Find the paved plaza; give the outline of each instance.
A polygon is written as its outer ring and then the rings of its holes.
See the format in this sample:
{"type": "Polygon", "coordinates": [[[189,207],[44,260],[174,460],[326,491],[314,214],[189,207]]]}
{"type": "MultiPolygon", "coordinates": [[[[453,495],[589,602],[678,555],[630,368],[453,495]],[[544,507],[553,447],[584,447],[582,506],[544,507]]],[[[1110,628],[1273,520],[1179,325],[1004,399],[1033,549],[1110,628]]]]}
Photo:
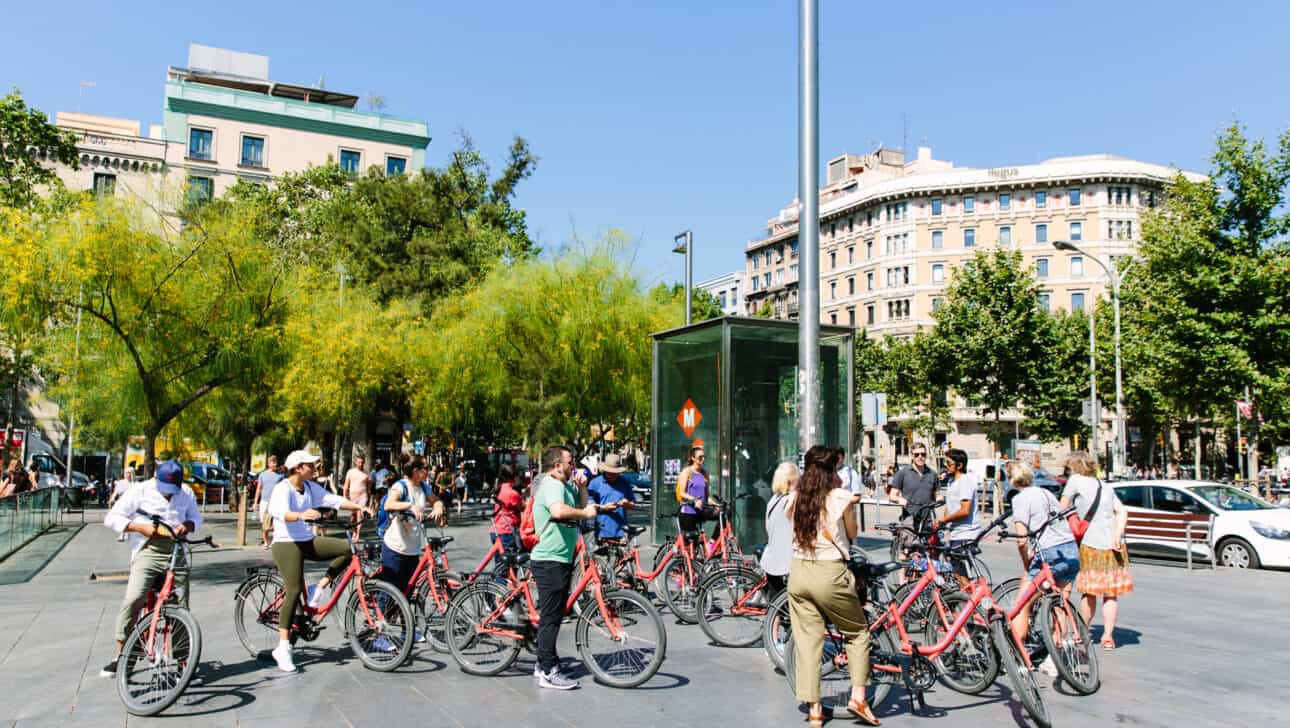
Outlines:
{"type": "MultiPolygon", "coordinates": [[[[380,726],[388,723],[440,726],[740,726],[792,726],[804,721],[781,675],[772,671],[760,647],[733,650],[709,645],[698,626],[679,625],[664,612],[669,634],[667,658],[659,674],[638,690],[614,690],[583,677],[581,690],[565,693],[538,690],[532,677],[532,656],[524,652],[513,671],[492,679],[463,675],[449,656],[419,648],[412,663],[390,675],[367,671],[354,659],[333,621],[318,641],[297,649],[298,675],[280,674],[271,663],[250,658],[238,643],[232,623],[232,595],[247,566],[272,562],[258,546],[197,555],[191,606],[203,629],[202,673],[179,702],[160,718],[129,718],[118,699],[114,681],[98,677],[99,668],[111,658],[113,622],[125,582],[87,580],[91,572],[107,573],[127,569],[129,550],[98,522],[103,512],[90,510],[87,524],[28,582],[0,586],[0,723],[9,726],[380,726]]],[[[1123,600],[1118,651],[1100,655],[1104,687],[1092,697],[1070,696],[1044,680],[1046,698],[1056,726],[1284,725],[1279,693],[1287,663],[1283,652],[1290,574],[1271,572],[1201,571],[1141,563],[1133,569],[1137,590],[1123,600]]],[[[911,716],[906,699],[890,698],[879,713],[885,726],[1023,725],[1021,707],[1011,698],[1002,681],[980,696],[963,696],[939,685],[927,695],[927,710],[911,716]]],[[[449,552],[456,566],[474,565],[487,544],[483,520],[449,528],[456,538],[449,552]]],[[[1018,573],[1014,546],[990,544],[986,556],[997,580],[1018,573]]],[[[232,516],[210,515],[216,539],[233,542],[232,516]]],[[[576,659],[571,628],[562,630],[561,654],[576,659]]],[[[828,725],[857,725],[842,715],[828,725]]],[[[885,544],[874,538],[875,555],[885,553],[885,544]]]]}

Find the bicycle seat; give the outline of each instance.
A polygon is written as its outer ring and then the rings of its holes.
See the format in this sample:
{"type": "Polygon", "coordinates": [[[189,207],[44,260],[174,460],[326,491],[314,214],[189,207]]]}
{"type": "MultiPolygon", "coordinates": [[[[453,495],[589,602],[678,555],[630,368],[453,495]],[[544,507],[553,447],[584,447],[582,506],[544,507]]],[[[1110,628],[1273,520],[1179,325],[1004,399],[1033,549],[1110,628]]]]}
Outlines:
{"type": "Polygon", "coordinates": [[[427,538],[427,541],[431,547],[437,549],[442,548],[453,541],[455,537],[449,536],[433,536],[427,538]]]}
{"type": "Polygon", "coordinates": [[[646,527],[636,526],[630,526],[630,525],[625,528],[626,533],[629,538],[637,536],[646,531],[646,527]]]}
{"type": "Polygon", "coordinates": [[[530,554],[526,553],[519,553],[505,552],[499,556],[500,560],[507,566],[519,566],[528,562],[530,558],[530,554]]]}
{"type": "Polygon", "coordinates": [[[899,570],[903,566],[898,562],[885,562],[881,563],[867,563],[863,564],[858,567],[860,571],[866,579],[875,579],[880,578],[892,572],[899,570]]]}

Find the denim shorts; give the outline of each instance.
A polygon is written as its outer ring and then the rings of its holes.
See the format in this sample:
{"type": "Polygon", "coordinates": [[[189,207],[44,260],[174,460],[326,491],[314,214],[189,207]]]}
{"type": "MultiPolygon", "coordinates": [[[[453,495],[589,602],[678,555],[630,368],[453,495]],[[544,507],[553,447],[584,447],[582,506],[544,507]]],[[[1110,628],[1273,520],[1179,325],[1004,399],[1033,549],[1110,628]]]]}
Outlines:
{"type": "Polygon", "coordinates": [[[1058,584],[1066,584],[1074,581],[1080,570],[1079,550],[1075,542],[1071,541],[1053,547],[1042,549],[1033,557],[1028,572],[1031,578],[1037,577],[1040,571],[1040,560],[1047,562],[1052,573],[1058,584]]]}

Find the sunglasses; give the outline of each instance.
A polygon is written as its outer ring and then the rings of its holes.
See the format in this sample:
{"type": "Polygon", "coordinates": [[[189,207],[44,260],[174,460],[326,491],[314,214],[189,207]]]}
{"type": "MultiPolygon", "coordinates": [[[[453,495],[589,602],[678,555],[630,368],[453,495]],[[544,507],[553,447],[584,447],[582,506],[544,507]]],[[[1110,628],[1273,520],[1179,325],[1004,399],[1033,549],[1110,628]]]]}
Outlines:
{"type": "Polygon", "coordinates": [[[912,453],[913,457],[926,457],[928,453],[924,452],[916,452],[912,453]]]}

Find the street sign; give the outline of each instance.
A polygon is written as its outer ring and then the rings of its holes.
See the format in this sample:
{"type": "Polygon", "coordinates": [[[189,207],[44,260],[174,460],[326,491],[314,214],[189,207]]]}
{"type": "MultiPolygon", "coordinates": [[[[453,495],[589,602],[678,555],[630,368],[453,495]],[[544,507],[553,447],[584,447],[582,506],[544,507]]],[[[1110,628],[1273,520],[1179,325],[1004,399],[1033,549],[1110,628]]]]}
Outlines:
{"type": "Polygon", "coordinates": [[[864,392],[862,396],[861,410],[863,426],[881,426],[887,424],[887,394],[882,392],[864,392]]]}
{"type": "Polygon", "coordinates": [[[1093,424],[1093,410],[1092,403],[1088,400],[1084,400],[1082,403],[1082,413],[1080,419],[1083,423],[1091,427],[1093,424]]]}
{"type": "Polygon", "coordinates": [[[692,437],[694,431],[702,420],[702,416],[696,406],[691,399],[687,399],[676,418],[687,438],[692,437]]]}

